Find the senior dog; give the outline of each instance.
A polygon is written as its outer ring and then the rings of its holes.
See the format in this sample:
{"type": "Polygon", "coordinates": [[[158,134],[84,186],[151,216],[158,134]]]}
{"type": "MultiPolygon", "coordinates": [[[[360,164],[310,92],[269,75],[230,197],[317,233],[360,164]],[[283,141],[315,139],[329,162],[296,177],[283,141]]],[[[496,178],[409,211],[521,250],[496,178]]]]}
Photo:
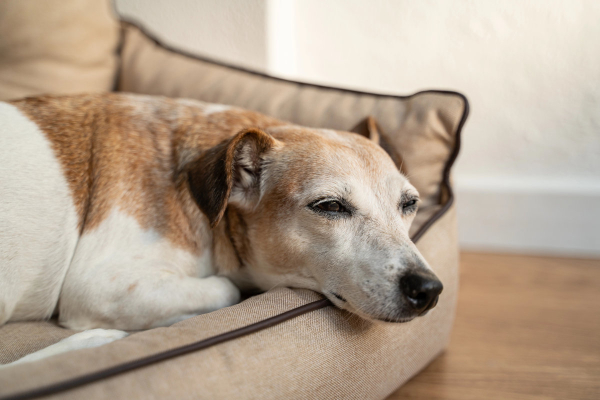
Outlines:
{"type": "Polygon", "coordinates": [[[86,95],[30,98],[0,104],[0,325],[8,321],[41,320],[57,314],[60,325],[85,331],[33,355],[29,359],[75,348],[95,346],[127,335],[119,330],[136,330],[168,325],[185,318],[238,303],[241,289],[256,288],[267,290],[277,285],[311,289],[322,293],[338,307],[372,320],[404,322],[424,314],[435,305],[443,287],[407,235],[418,206],[418,194],[383,148],[373,140],[379,136],[372,125],[368,138],[354,133],[301,127],[246,110],[191,100],[123,94],[86,95]]]}

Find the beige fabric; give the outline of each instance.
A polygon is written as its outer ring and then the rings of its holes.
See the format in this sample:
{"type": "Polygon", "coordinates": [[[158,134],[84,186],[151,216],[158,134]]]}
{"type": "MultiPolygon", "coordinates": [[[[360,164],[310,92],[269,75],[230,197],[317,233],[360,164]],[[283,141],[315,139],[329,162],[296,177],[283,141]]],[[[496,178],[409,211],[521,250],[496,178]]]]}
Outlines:
{"type": "Polygon", "coordinates": [[[44,348],[61,340],[77,332],[72,330],[63,328],[57,325],[55,321],[47,322],[16,322],[0,326],[0,364],[5,364],[16,360],[26,355],[44,348]]]}
{"type": "Polygon", "coordinates": [[[5,100],[46,93],[61,94],[110,91],[113,87],[117,65],[117,56],[116,51],[119,41],[119,25],[113,17],[110,2],[102,0],[1,0],[0,5],[0,100],[5,100]]]}
{"type": "MultiPolygon", "coordinates": [[[[419,241],[418,246],[445,284],[438,306],[426,316],[404,324],[370,323],[331,307],[309,313],[263,331],[201,351],[147,367],[55,396],[68,399],[143,398],[216,399],[248,398],[279,399],[382,399],[421,369],[446,346],[453,320],[458,276],[457,266],[458,258],[455,230],[455,213],[453,207],[419,241]]],[[[28,365],[18,365],[0,372],[0,395],[46,384],[189,343],[255,322],[320,298],[316,293],[304,290],[293,290],[281,288],[252,298],[238,305],[187,320],[169,327],[136,333],[127,338],[99,348],[75,351],[28,365]]]]}
{"type": "Polygon", "coordinates": [[[130,92],[192,98],[210,102],[230,104],[257,111],[305,126],[322,127],[343,130],[350,130],[368,115],[373,115],[385,133],[392,137],[404,160],[404,167],[423,200],[413,228],[413,233],[439,208],[442,171],[454,146],[454,136],[465,106],[461,97],[454,94],[424,93],[405,98],[350,92],[279,80],[226,67],[188,57],[168,50],[158,45],[133,26],[125,25],[122,53],[122,66],[119,78],[119,90],[130,92]]]}

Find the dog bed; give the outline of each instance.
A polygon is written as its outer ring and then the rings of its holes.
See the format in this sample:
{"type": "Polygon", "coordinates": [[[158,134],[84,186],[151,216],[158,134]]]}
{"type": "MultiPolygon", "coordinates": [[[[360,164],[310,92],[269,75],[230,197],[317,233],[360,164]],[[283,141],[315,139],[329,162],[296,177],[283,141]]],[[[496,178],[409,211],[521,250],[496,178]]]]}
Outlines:
{"type": "MultiPolygon", "coordinates": [[[[211,102],[237,105],[302,125],[350,130],[372,115],[389,144],[402,154],[404,167],[424,200],[411,230],[411,236],[445,287],[438,304],[427,316],[402,324],[372,323],[328,305],[319,294],[306,290],[277,288],[250,298],[237,305],[186,320],[169,327],[134,333],[126,338],[98,348],[70,352],[39,361],[0,370],[0,397],[55,385],[61,390],[54,397],[79,399],[132,398],[235,398],[380,399],[386,397],[434,359],[447,345],[452,327],[458,284],[458,251],[455,208],[450,179],[450,169],[458,153],[461,129],[467,117],[468,105],[465,97],[455,92],[427,91],[404,97],[370,94],[282,80],[184,54],[162,45],[134,24],[122,22],[117,91],[192,98],[211,102]],[[100,379],[72,388],[68,384],[85,375],[100,379]],[[125,368],[138,360],[145,360],[134,369],[125,368]],[[168,355],[164,359],[153,357],[162,353],[168,355]]],[[[48,322],[20,322],[0,326],[0,363],[7,363],[75,333],[48,322]]]]}

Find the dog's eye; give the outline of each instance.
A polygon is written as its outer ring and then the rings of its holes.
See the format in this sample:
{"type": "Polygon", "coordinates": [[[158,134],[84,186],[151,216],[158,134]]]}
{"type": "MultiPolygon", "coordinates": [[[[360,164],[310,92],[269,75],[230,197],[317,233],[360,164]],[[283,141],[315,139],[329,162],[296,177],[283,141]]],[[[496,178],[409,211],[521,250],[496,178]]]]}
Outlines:
{"type": "Polygon", "coordinates": [[[408,214],[412,212],[416,209],[416,204],[417,206],[418,199],[413,198],[408,200],[402,204],[402,210],[403,212],[408,214]]]}
{"type": "Polygon", "coordinates": [[[326,201],[315,205],[315,207],[323,211],[330,212],[344,212],[345,208],[337,201],[326,201]]]}
{"type": "Polygon", "coordinates": [[[403,204],[403,208],[406,209],[411,207],[415,205],[417,201],[416,199],[413,199],[408,201],[403,204]]]}
{"type": "Polygon", "coordinates": [[[345,204],[343,201],[339,200],[321,199],[314,202],[308,205],[311,210],[326,217],[335,219],[343,217],[347,217],[352,215],[353,210],[350,206],[345,204]]]}

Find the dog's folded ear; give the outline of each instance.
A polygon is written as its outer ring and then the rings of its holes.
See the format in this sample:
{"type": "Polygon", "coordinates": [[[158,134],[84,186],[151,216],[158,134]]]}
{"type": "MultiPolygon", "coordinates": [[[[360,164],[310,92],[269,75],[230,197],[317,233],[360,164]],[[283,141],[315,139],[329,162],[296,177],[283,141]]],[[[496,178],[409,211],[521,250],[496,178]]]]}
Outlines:
{"type": "Polygon", "coordinates": [[[356,133],[365,137],[379,144],[390,156],[400,171],[406,175],[406,171],[400,151],[391,144],[392,142],[388,137],[381,129],[374,117],[368,116],[357,124],[350,132],[356,133]]]}
{"type": "Polygon", "coordinates": [[[374,117],[368,116],[359,122],[355,127],[350,130],[350,132],[356,133],[369,139],[377,143],[381,142],[380,141],[380,128],[377,123],[374,117]]]}
{"type": "Polygon", "coordinates": [[[252,128],[243,130],[230,139],[223,142],[206,151],[188,167],[188,181],[191,192],[197,204],[209,220],[211,227],[215,227],[221,219],[230,201],[234,202],[241,207],[250,206],[258,199],[263,155],[274,146],[275,140],[269,135],[258,129],[252,128]]]}

